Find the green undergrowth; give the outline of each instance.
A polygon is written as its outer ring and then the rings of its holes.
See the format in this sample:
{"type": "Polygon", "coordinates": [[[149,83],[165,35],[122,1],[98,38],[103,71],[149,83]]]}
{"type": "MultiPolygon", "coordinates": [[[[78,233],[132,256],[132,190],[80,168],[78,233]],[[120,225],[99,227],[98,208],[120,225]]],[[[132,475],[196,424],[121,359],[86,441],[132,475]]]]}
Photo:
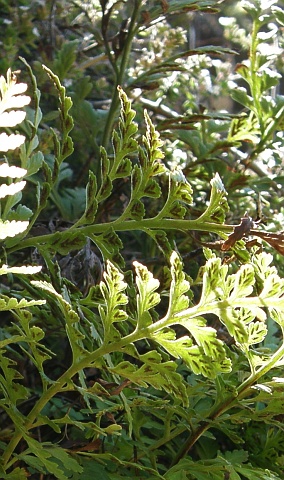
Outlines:
{"type": "MultiPolygon", "coordinates": [[[[76,108],[57,74],[44,65],[41,73],[56,93],[58,100],[57,124],[47,130],[54,147],[47,154],[40,142],[47,134],[42,120],[41,95],[32,67],[22,58],[23,67],[29,75],[30,95],[26,95],[27,85],[9,69],[6,78],[0,77],[0,150],[6,154],[0,166],[1,238],[0,355],[0,479],[15,480],[44,478],[66,480],[138,478],[172,480],[263,480],[283,478],[284,453],[283,415],[284,381],[282,374],[284,359],[284,282],[281,265],[276,268],[283,249],[281,235],[262,237],[266,242],[248,242],[248,236],[259,230],[244,212],[238,225],[226,220],[237,215],[233,210],[234,190],[231,198],[218,171],[213,172],[209,181],[207,170],[193,182],[182,168],[171,168],[166,160],[162,135],[145,109],[142,126],[136,122],[136,113],[125,88],[117,84],[99,152],[99,170],[89,170],[87,186],[64,189],[64,179],[70,176],[68,161],[74,152],[72,133],[76,108]],[[202,211],[197,201],[201,182],[207,195],[202,211]],[[115,114],[119,102],[119,118],[115,114]],[[111,148],[106,140],[111,136],[111,148]]],[[[264,41],[259,32],[273,19],[283,25],[283,10],[278,6],[261,17],[262,5],[246,3],[246,11],[253,18],[250,61],[239,65],[237,71],[245,85],[234,90],[233,99],[247,109],[239,115],[203,114],[191,120],[194,134],[186,140],[205,149],[199,152],[199,160],[208,155],[237,155],[245,142],[250,142],[246,162],[256,171],[254,163],[260,154],[271,149],[283,125],[284,97],[268,95],[280,78],[271,74],[269,58],[259,54],[258,47],[264,41]],[[226,139],[216,142],[208,130],[222,120],[228,126],[226,139]]],[[[278,172],[272,180],[282,182],[278,172]]]]}

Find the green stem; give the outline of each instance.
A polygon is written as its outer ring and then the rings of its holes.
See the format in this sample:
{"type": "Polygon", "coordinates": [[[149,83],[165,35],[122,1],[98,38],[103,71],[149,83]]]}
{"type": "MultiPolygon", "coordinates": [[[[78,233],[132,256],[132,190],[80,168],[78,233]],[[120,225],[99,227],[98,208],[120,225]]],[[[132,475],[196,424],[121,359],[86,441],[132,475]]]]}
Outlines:
{"type": "Polygon", "coordinates": [[[248,396],[251,391],[252,386],[258,382],[260,378],[270,371],[284,355],[284,342],[281,346],[270,359],[270,360],[261,367],[253,374],[248,377],[238,388],[236,394],[231,394],[212,408],[207,418],[189,437],[176,456],[172,465],[176,465],[181,459],[185,457],[188,452],[203,434],[211,427],[213,422],[224,413],[237,404],[241,400],[248,396]]]}
{"type": "MultiPolygon", "coordinates": [[[[122,232],[138,230],[144,231],[146,232],[150,230],[179,230],[184,232],[191,231],[208,232],[223,236],[232,233],[236,225],[224,225],[219,223],[207,222],[201,222],[198,220],[179,220],[168,218],[161,219],[151,218],[147,218],[142,220],[130,220],[121,223],[116,220],[114,222],[102,223],[95,225],[88,225],[84,227],[79,227],[75,229],[70,228],[68,232],[77,230],[79,234],[85,235],[87,237],[100,234],[105,233],[112,229],[116,232],[122,232]]],[[[52,244],[56,235],[56,240],[60,238],[66,236],[66,230],[54,233],[50,233],[46,235],[39,235],[35,237],[27,238],[20,243],[10,248],[7,248],[7,253],[11,253],[23,248],[34,247],[41,244],[52,244]]]]}
{"type": "Polygon", "coordinates": [[[107,150],[108,148],[111,135],[116,114],[118,110],[119,104],[119,96],[117,88],[119,85],[122,86],[125,73],[129,60],[131,49],[133,39],[136,33],[137,27],[136,25],[141,6],[142,0],[135,0],[133,10],[132,16],[130,21],[128,33],[123,50],[122,55],[119,71],[116,76],[112,97],[111,104],[108,115],[104,131],[102,142],[102,146],[107,150]]]}
{"type": "MultiPolygon", "coordinates": [[[[79,233],[87,237],[100,234],[105,233],[112,229],[117,232],[138,230],[146,232],[150,230],[158,230],[162,229],[166,231],[168,230],[193,231],[198,231],[214,233],[222,237],[233,232],[235,225],[227,225],[210,222],[195,220],[160,219],[152,218],[139,220],[138,221],[134,220],[125,221],[120,223],[120,219],[108,223],[104,223],[93,225],[89,225],[82,227],[76,229],[79,233]]],[[[7,253],[11,253],[20,249],[31,247],[35,247],[41,244],[52,244],[54,237],[58,238],[66,236],[66,231],[62,231],[54,233],[27,238],[20,243],[10,248],[7,248],[7,253]]],[[[68,231],[73,233],[76,230],[71,227],[68,231]]]]}

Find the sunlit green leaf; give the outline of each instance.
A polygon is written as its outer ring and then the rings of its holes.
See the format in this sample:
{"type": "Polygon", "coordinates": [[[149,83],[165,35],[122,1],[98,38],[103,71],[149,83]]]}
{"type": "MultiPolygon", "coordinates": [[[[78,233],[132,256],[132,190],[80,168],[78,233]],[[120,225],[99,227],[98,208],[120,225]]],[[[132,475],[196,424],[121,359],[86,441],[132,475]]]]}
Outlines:
{"type": "Polygon", "coordinates": [[[133,264],[135,268],[136,272],[136,282],[139,294],[137,296],[137,313],[138,319],[137,328],[141,328],[146,327],[151,323],[151,317],[148,312],[152,308],[156,306],[160,301],[160,295],[156,291],[159,286],[159,281],[153,277],[146,267],[136,261],[133,264]]]}
{"type": "Polygon", "coordinates": [[[101,292],[105,301],[105,306],[99,306],[99,311],[104,328],[105,342],[113,341],[111,327],[112,323],[125,321],[128,317],[127,313],[120,307],[128,303],[128,298],[124,292],[127,286],[122,275],[117,268],[108,261],[107,262],[106,269],[103,275],[104,279],[100,284],[101,292]]]}
{"type": "Polygon", "coordinates": [[[140,368],[127,361],[122,362],[110,370],[132,381],[135,384],[146,388],[149,384],[158,390],[164,390],[172,394],[186,405],[188,404],[188,398],[187,400],[186,390],[181,377],[176,371],[177,366],[176,363],[171,361],[167,362],[161,362],[161,356],[157,351],[152,351],[138,357],[143,364],[140,368]]]}

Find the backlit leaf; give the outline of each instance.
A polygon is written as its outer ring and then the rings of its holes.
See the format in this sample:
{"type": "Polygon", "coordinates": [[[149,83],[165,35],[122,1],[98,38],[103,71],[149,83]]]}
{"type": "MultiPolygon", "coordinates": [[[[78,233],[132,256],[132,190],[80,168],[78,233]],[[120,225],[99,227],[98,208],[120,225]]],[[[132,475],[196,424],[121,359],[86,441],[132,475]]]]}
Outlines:
{"type": "Polygon", "coordinates": [[[2,240],[8,237],[13,237],[18,234],[24,232],[27,228],[29,224],[29,222],[25,221],[18,221],[12,220],[11,222],[7,221],[4,222],[0,220],[0,239],[2,240]]]}
{"type": "Polygon", "coordinates": [[[148,269],[137,261],[134,261],[133,264],[135,268],[136,272],[136,282],[138,290],[137,301],[137,315],[138,319],[137,328],[142,328],[148,326],[151,322],[151,317],[148,312],[150,309],[155,307],[160,301],[160,295],[156,291],[159,286],[159,281],[153,277],[152,273],[148,271],[148,269]]]}

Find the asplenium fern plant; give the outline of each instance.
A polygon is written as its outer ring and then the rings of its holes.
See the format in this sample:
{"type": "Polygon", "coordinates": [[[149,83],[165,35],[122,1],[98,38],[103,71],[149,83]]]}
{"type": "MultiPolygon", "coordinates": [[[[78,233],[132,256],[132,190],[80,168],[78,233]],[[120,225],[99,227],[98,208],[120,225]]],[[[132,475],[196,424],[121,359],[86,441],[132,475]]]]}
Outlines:
{"type": "MultiPolygon", "coordinates": [[[[260,402],[268,408],[268,394],[282,392],[282,379],[278,370],[284,360],[284,344],[280,340],[275,350],[263,347],[272,320],[283,330],[284,300],[284,282],[271,265],[273,256],[252,250],[245,263],[234,270],[208,249],[204,251],[207,259],[195,283],[184,273],[181,257],[172,248],[167,232],[173,230],[210,232],[225,238],[234,228],[224,223],[227,207],[225,190],[219,177],[212,179],[210,201],[204,213],[196,220],[187,219],[192,192],[182,173],[169,173],[162,162],[162,144],[147,114],[145,118],[147,129],[140,147],[135,137],[137,129],[131,104],[120,88],[121,112],[118,131],[113,134],[113,159],[109,158],[105,150],[101,151],[101,178],[99,186],[91,173],[86,192],[86,208],[80,219],[67,229],[38,236],[26,235],[28,224],[5,239],[7,259],[30,246],[37,247],[46,263],[47,269],[43,277],[29,282],[21,275],[18,280],[25,290],[15,289],[15,298],[9,295],[9,283],[2,298],[3,310],[11,310],[14,321],[3,329],[1,368],[1,412],[5,426],[2,437],[1,477],[7,479],[25,479],[28,472],[49,475],[60,479],[88,477],[90,471],[106,478],[132,477],[173,479],[185,472],[186,478],[206,478],[204,472],[212,469],[211,478],[221,479],[231,474],[236,478],[279,478],[274,467],[270,470],[256,468],[248,462],[248,454],[243,450],[221,454],[216,458],[194,461],[187,455],[202,438],[212,438],[216,429],[237,442],[238,432],[236,426],[252,416],[259,422],[263,417],[257,406],[260,402]],[[105,265],[101,280],[84,296],[64,278],[59,257],[84,247],[87,236],[101,252],[105,265]],[[122,271],[122,245],[118,232],[142,230],[158,243],[168,261],[163,274],[163,284],[142,262],[134,261],[132,273],[122,271]],[[95,223],[100,207],[111,194],[115,180],[131,176],[131,193],[128,204],[116,219],[106,223],[95,223]],[[18,355],[29,360],[38,376],[37,391],[32,396],[19,372],[18,355]],[[147,198],[160,198],[162,188],[158,179],[166,175],[167,195],[156,217],[147,217],[147,198]],[[213,314],[235,343],[232,351],[207,321],[213,314]],[[54,372],[48,366],[59,353],[58,347],[66,350],[67,360],[54,372]],[[48,324],[59,331],[59,345],[54,348],[47,338],[48,324]],[[199,299],[195,299],[191,289],[202,283],[199,299]],[[171,452],[167,459],[157,462],[157,452],[171,452]],[[66,445],[63,431],[67,432],[72,448],[66,445]],[[238,376],[236,370],[241,361],[243,379],[238,376]],[[75,439],[80,439],[85,448],[75,447],[75,439]],[[90,382],[88,375],[91,370],[97,372],[90,382]],[[51,434],[36,435],[40,432],[53,431],[54,442],[51,434]]],[[[62,161],[73,150],[69,134],[72,124],[68,112],[71,105],[57,77],[48,71],[59,93],[63,136],[55,138],[55,154],[52,171],[45,167],[46,182],[37,185],[38,199],[31,222],[46,205],[62,161]]],[[[20,198],[11,183],[10,217],[20,198]]],[[[278,424],[279,403],[275,402],[269,421],[278,424]]],[[[35,273],[29,267],[13,267],[13,274],[35,273]]],[[[27,144],[20,152],[37,155],[27,144]]],[[[245,249],[242,243],[235,247],[237,253],[245,249]]],[[[14,82],[8,74],[7,87],[14,82]]],[[[35,129],[29,141],[35,143],[35,129]]],[[[9,273],[8,267],[2,266],[3,273],[9,273]]],[[[29,173],[21,169],[21,177],[29,173]]]]}
{"type": "MultiPolygon", "coordinates": [[[[112,151],[101,148],[99,179],[91,171],[85,191],[85,207],[74,223],[42,228],[41,221],[54,204],[59,205],[60,179],[66,160],[73,151],[71,101],[56,75],[44,66],[58,93],[60,130],[53,129],[54,151],[46,159],[39,149],[39,130],[41,121],[40,94],[32,70],[27,66],[33,88],[34,113],[25,124],[26,137],[2,135],[10,149],[19,148],[13,162],[5,158],[0,170],[9,181],[0,187],[3,252],[0,309],[6,312],[1,327],[0,387],[1,451],[0,477],[9,480],[31,478],[85,479],[96,477],[113,480],[124,478],[221,480],[225,478],[258,480],[279,479],[283,477],[283,458],[279,457],[283,440],[281,417],[283,410],[283,378],[281,374],[284,358],[283,330],[284,322],[284,282],[272,264],[272,255],[261,251],[259,245],[247,250],[244,240],[236,238],[237,228],[224,223],[228,208],[226,191],[218,173],[210,180],[211,194],[203,213],[192,218],[193,190],[181,171],[170,171],[163,162],[163,144],[147,112],[145,116],[146,131],[140,141],[132,104],[121,86],[117,92],[121,107],[118,125],[112,136],[112,151]],[[204,248],[205,262],[193,280],[186,272],[176,244],[179,238],[202,231],[218,238],[204,248]],[[147,266],[147,258],[125,264],[126,244],[139,231],[160,249],[165,260],[161,268],[147,266]],[[250,436],[261,424],[262,459],[253,450],[250,436]],[[127,201],[114,202],[116,187],[122,180],[127,186],[127,201]],[[234,240],[229,244],[234,257],[224,260],[224,242],[229,234],[234,240]],[[38,274],[31,281],[25,274],[38,274]],[[28,194],[20,198],[24,187],[28,194]],[[42,267],[29,264],[39,262],[42,267]]],[[[8,130],[24,120],[23,111],[12,124],[13,108],[21,108],[29,102],[22,94],[26,87],[17,83],[14,75],[8,72],[7,80],[1,79],[2,126],[8,130]]],[[[261,82],[261,72],[254,80],[261,82]]]]}

